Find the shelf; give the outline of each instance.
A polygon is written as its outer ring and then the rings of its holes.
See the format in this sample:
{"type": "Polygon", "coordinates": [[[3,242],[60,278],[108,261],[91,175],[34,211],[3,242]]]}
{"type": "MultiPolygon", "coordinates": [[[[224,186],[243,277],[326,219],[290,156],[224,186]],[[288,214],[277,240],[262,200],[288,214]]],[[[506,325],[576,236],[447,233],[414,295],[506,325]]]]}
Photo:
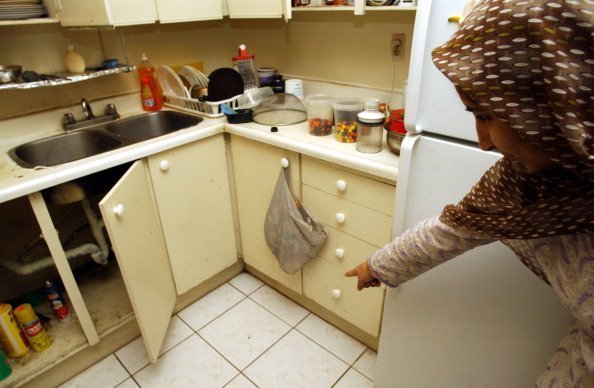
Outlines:
{"type": "Polygon", "coordinates": [[[59,19],[55,18],[31,18],[33,19],[10,20],[0,20],[0,26],[10,26],[21,25],[42,24],[50,24],[59,23],[59,19]]]}
{"type": "Polygon", "coordinates": [[[68,84],[83,81],[108,75],[129,72],[135,70],[135,66],[131,65],[124,65],[116,68],[96,71],[91,71],[80,74],[72,74],[68,73],[64,74],[58,74],[53,76],[49,79],[32,82],[21,82],[4,84],[0,84],[0,90],[19,89],[30,89],[42,87],[55,86],[68,84]]]}
{"type": "MultiPolygon", "coordinates": [[[[354,12],[355,8],[354,6],[310,6],[306,6],[292,7],[292,11],[296,12],[307,11],[312,11],[316,12],[323,11],[349,11],[354,12]]],[[[387,6],[366,6],[364,11],[416,11],[416,7],[409,7],[387,6]]]]}

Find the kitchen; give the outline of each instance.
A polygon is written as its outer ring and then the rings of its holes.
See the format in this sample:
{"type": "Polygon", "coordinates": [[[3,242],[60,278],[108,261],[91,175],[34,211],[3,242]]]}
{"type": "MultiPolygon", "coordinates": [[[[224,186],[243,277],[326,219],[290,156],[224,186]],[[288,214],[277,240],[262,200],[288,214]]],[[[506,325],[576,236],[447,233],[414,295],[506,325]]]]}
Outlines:
{"type": "MultiPolygon", "coordinates": [[[[339,96],[375,97],[387,101],[394,107],[402,106],[404,81],[407,77],[411,42],[415,14],[414,10],[367,10],[364,15],[354,15],[353,11],[311,12],[294,11],[290,22],[280,19],[227,19],[177,24],[154,24],[125,27],[112,31],[66,30],[56,24],[2,26],[1,33],[11,44],[3,44],[1,61],[17,62],[43,73],[63,72],[63,56],[68,39],[93,64],[109,57],[121,57],[120,30],[125,41],[126,52],[132,63],[146,51],[154,64],[179,64],[203,61],[205,71],[228,66],[238,44],[244,42],[255,55],[258,65],[273,66],[287,77],[304,78],[306,92],[335,91],[339,96]],[[391,61],[390,38],[394,32],[406,35],[404,58],[391,61]],[[334,36],[337,32],[344,44],[336,43],[334,36]]],[[[0,117],[7,120],[25,114],[58,108],[77,107],[81,97],[86,97],[92,103],[106,97],[138,92],[136,74],[120,74],[59,87],[30,90],[3,90],[1,94],[0,117]]],[[[58,128],[60,114],[56,114],[54,129],[58,128]]],[[[133,111],[127,104],[122,112],[133,111]]]]}

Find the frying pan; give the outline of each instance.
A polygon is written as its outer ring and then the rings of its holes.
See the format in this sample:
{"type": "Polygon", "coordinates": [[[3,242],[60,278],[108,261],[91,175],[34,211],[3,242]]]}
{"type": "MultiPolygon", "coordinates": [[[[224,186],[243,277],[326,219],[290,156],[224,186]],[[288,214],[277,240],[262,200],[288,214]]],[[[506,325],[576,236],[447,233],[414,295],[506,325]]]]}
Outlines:
{"type": "Polygon", "coordinates": [[[209,75],[208,90],[208,101],[219,101],[226,100],[235,96],[243,94],[244,90],[244,82],[239,72],[231,68],[218,68],[209,75]]]}

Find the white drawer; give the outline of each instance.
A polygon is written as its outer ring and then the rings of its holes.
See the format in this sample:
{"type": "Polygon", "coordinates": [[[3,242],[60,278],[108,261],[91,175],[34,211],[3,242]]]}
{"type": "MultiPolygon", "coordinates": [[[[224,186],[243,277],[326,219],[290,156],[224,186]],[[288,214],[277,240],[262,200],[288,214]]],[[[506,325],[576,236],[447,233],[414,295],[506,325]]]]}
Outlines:
{"type": "Polygon", "coordinates": [[[316,161],[307,157],[302,157],[302,183],[321,190],[325,192],[370,208],[391,216],[393,216],[394,210],[395,187],[386,183],[381,182],[322,163],[316,161]]]}

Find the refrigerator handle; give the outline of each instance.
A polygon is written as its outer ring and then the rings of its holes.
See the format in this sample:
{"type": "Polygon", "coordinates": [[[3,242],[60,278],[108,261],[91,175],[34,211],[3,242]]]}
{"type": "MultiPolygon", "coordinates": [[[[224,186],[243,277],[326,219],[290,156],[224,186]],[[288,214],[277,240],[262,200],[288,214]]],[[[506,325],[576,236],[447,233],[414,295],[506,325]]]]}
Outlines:
{"type": "Polygon", "coordinates": [[[392,230],[392,240],[403,232],[404,218],[408,186],[409,180],[411,179],[410,174],[414,147],[417,141],[421,138],[421,134],[414,134],[408,133],[404,138],[401,145],[398,170],[398,174],[395,199],[395,215],[394,224],[392,230]]]}

